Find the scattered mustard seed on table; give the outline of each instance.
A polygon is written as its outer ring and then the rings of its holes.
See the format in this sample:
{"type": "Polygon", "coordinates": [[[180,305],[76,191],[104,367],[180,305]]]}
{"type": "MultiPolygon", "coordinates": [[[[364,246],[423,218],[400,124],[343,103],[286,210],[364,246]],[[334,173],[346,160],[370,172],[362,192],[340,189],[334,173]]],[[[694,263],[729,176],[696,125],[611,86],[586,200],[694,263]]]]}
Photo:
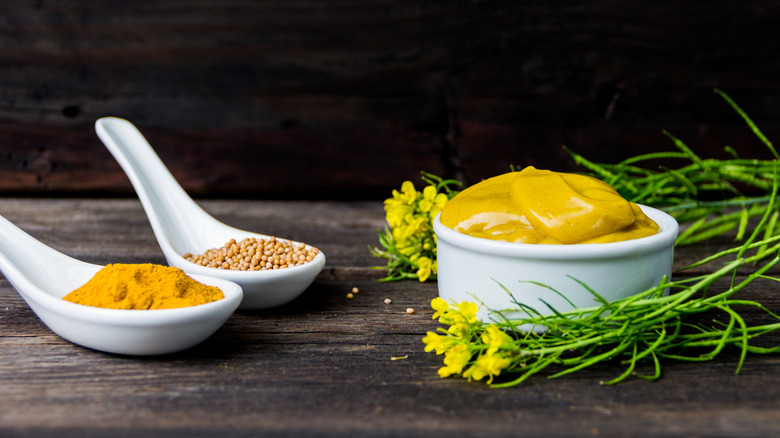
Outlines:
{"type": "Polygon", "coordinates": [[[318,248],[311,247],[307,249],[305,243],[298,243],[294,244],[289,241],[270,237],[266,239],[248,238],[238,242],[233,238],[220,248],[213,248],[200,255],[185,254],[184,258],[193,263],[204,266],[218,269],[248,271],[281,269],[304,264],[313,260],[319,252],[318,248]]]}

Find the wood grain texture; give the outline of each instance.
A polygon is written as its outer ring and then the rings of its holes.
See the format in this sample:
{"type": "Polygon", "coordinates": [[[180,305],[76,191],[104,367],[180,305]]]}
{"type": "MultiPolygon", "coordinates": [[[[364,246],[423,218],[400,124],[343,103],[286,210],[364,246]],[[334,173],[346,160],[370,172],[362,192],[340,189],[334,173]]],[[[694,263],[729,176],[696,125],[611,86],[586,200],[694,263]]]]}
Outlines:
{"type": "Polygon", "coordinates": [[[137,123],[187,190],[206,197],[350,199],[381,197],[405,179],[417,179],[423,170],[472,182],[506,171],[510,165],[533,165],[560,170],[577,170],[560,146],[566,145],[594,160],[612,162],[637,153],[673,148],[661,131],[667,128],[703,155],[718,154],[727,143],[751,158],[765,152],[737,115],[711,91],[717,86],[731,95],[772,139],[780,132],[780,51],[774,35],[780,9],[773,1],[631,2],[604,0],[584,4],[565,1],[333,1],[325,3],[302,1],[85,1],[57,2],[10,0],[0,3],[0,192],[14,194],[130,195],[128,181],[94,135],[93,121],[111,114],[137,123]]]}
{"type": "MultiPolygon", "coordinates": [[[[376,230],[384,224],[381,203],[214,200],[200,202],[206,210],[230,225],[305,241],[321,248],[328,258],[327,268],[298,300],[277,309],[237,312],[216,334],[197,347],[177,354],[146,358],[124,357],[91,351],[62,340],[43,325],[1,276],[0,288],[0,437],[149,436],[153,437],[262,436],[365,436],[388,437],[479,436],[607,436],[611,437],[704,436],[762,437],[774,435],[780,426],[780,357],[749,356],[739,376],[734,374],[738,358],[732,349],[713,362],[697,364],[664,362],[664,377],[656,383],[633,379],[611,388],[598,385],[623,371],[619,364],[600,366],[555,381],[536,376],[520,387],[497,390],[459,379],[440,379],[435,371],[442,365],[440,357],[423,351],[422,336],[437,327],[428,304],[436,294],[436,285],[413,282],[381,283],[366,246],[376,244],[376,230]],[[355,286],[361,290],[352,301],[344,297],[355,286]]],[[[164,262],[140,203],[134,199],[0,199],[0,213],[41,241],[73,257],[100,264],[112,262],[164,262]]],[[[776,283],[758,282],[742,296],[764,302],[772,311],[780,308],[776,283]]],[[[676,269],[714,249],[707,245],[678,252],[676,269]]],[[[767,343],[779,344],[780,335],[771,334],[767,343]]],[[[748,312],[748,324],[761,317],[748,312]]]]}

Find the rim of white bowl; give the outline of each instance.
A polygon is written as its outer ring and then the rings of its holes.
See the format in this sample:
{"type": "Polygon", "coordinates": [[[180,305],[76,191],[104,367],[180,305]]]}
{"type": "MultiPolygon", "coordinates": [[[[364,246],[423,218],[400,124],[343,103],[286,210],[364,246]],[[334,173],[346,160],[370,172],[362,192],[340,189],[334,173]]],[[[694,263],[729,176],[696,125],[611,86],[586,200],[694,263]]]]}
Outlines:
{"type": "Polygon", "coordinates": [[[665,212],[645,205],[637,204],[645,214],[659,225],[659,232],[653,235],[641,238],[618,242],[562,245],[538,244],[533,244],[498,241],[470,236],[456,231],[442,224],[440,220],[441,212],[434,219],[433,226],[437,239],[469,251],[511,257],[520,257],[540,259],[562,259],[575,260],[593,258],[611,258],[657,251],[664,248],[672,247],[679,231],[679,226],[676,220],[665,212]]]}

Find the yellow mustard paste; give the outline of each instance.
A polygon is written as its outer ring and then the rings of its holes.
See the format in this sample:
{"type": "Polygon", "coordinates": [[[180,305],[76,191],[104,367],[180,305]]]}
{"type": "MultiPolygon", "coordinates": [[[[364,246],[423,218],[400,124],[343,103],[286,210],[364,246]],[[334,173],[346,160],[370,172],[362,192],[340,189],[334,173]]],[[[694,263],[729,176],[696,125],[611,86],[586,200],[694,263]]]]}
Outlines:
{"type": "Polygon", "coordinates": [[[530,166],[518,172],[511,172],[488,179],[462,191],[444,206],[440,219],[442,224],[464,234],[487,239],[522,243],[549,244],[606,243],[635,239],[655,234],[660,230],[655,222],[644,214],[637,205],[624,199],[608,184],[593,177],[542,170],[530,166]]]}

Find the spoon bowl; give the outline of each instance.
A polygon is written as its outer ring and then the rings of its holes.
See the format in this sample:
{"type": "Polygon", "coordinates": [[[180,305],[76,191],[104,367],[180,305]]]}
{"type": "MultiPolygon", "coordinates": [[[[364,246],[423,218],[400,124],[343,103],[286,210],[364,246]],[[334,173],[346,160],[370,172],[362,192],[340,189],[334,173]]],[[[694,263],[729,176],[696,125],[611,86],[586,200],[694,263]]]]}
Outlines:
{"type": "Polygon", "coordinates": [[[30,236],[0,215],[0,270],[41,321],[55,333],[72,343],[104,352],[128,355],[156,355],[177,352],[198,344],[216,332],[237,308],[243,296],[241,288],[235,283],[212,277],[192,275],[194,280],[222,289],[224,299],[205,304],[182,308],[151,310],[126,310],[99,308],[73,303],[62,299],[65,295],[89,281],[102,267],[74,259],[51,248],[30,236]]]}
{"type": "Polygon", "coordinates": [[[206,267],[190,262],[183,257],[187,254],[201,254],[210,249],[221,247],[232,238],[238,241],[248,237],[267,240],[270,236],[237,229],[222,223],[208,214],[187,195],[137,128],[127,120],[107,116],[96,121],[96,133],[126,173],[138,196],[147,215],[156,238],[168,263],[183,270],[188,274],[213,276],[235,282],[243,288],[244,297],[239,307],[243,309],[258,309],[275,307],[288,303],[300,295],[314,280],[325,266],[325,255],[321,252],[311,261],[304,264],[275,270],[239,271],[206,267]]]}

